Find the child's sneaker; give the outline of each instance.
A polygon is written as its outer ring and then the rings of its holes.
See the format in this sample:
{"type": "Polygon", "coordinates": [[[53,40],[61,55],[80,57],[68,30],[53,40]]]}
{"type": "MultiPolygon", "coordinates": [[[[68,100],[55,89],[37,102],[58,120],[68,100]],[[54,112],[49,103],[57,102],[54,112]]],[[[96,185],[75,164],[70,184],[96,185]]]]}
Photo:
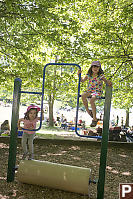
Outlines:
{"type": "Polygon", "coordinates": [[[95,127],[97,124],[98,120],[94,121],[96,120],[92,120],[92,122],[90,126],[93,127],[95,127]]]}
{"type": "Polygon", "coordinates": [[[93,114],[92,110],[89,109],[89,114],[93,119],[93,114]]]}

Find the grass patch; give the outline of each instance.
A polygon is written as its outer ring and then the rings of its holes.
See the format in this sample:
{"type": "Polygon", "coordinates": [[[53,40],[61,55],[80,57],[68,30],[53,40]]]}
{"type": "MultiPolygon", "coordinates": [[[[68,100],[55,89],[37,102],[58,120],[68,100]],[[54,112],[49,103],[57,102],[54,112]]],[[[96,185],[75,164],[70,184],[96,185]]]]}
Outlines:
{"type": "Polygon", "coordinates": [[[57,132],[63,132],[61,131],[66,132],[65,130],[59,127],[53,127],[45,126],[43,125],[41,129],[44,131],[49,131],[54,132],[52,131],[57,132]]]}
{"type": "Polygon", "coordinates": [[[63,129],[59,127],[53,127],[45,126],[43,125],[41,129],[44,133],[42,133],[36,132],[36,134],[39,138],[52,139],[63,138],[61,137],[63,136],[59,135],[54,134],[57,132],[61,132],[65,133],[66,131],[63,129]],[[50,133],[47,133],[48,132],[50,133]]]}
{"type": "Polygon", "coordinates": [[[36,133],[37,137],[47,139],[56,139],[61,137],[62,136],[58,136],[54,134],[48,134],[36,133]]]}

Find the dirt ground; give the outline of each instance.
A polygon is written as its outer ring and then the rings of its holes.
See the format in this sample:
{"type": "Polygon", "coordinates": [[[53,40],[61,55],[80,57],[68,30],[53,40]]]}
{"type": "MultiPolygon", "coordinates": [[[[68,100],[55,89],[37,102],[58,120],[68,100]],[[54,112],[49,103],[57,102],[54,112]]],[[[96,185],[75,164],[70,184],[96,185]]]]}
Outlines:
{"type": "MultiPolygon", "coordinates": [[[[40,160],[48,161],[52,162],[90,168],[92,169],[92,175],[96,179],[98,179],[99,166],[100,154],[100,142],[88,141],[79,141],[57,140],[35,139],[34,144],[35,155],[35,159],[40,160]]],[[[1,167],[0,176],[0,199],[54,199],[88,199],[88,196],[82,195],[76,193],[72,193],[60,190],[51,189],[46,187],[41,187],[36,185],[32,185],[20,183],[17,179],[17,171],[15,177],[15,181],[11,183],[6,183],[7,169],[8,163],[9,139],[5,138],[0,139],[0,163],[1,167]]],[[[119,183],[129,183],[133,182],[133,144],[127,143],[109,143],[108,152],[107,164],[106,171],[105,192],[104,197],[106,199],[119,199],[119,183]]],[[[16,166],[18,165],[22,157],[21,138],[18,139],[16,166]]],[[[96,192],[97,188],[96,185],[90,185],[90,199],[96,199],[96,192]]]]}

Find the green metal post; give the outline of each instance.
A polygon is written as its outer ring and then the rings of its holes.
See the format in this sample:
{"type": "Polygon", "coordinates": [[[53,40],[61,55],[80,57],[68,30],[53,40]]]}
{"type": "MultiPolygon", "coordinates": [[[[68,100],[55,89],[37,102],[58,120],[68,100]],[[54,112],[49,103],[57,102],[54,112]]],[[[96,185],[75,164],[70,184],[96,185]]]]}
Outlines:
{"type": "Polygon", "coordinates": [[[16,157],[17,141],[17,124],[19,117],[19,105],[20,101],[21,81],[22,83],[21,79],[17,78],[16,78],[14,82],[14,89],[13,98],[12,113],[11,128],[10,139],[9,148],[8,165],[7,178],[7,182],[11,182],[14,181],[15,171],[16,157]]]}
{"type": "Polygon", "coordinates": [[[104,197],[104,191],[105,177],[106,167],[107,151],[108,144],[109,128],[110,112],[111,105],[112,91],[112,87],[108,86],[106,86],[105,98],[104,111],[103,125],[103,129],[101,145],[101,152],[100,159],[99,176],[97,188],[97,199],[103,199],[104,197]]]}

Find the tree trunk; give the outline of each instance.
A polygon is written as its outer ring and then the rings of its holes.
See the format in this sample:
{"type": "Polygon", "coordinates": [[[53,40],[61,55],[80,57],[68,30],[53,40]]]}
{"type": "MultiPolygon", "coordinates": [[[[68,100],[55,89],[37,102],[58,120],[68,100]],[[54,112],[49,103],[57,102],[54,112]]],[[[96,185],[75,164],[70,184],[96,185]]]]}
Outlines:
{"type": "MultiPolygon", "coordinates": [[[[49,126],[52,127],[54,126],[53,115],[53,111],[54,101],[54,97],[55,99],[54,93],[51,92],[51,94],[49,94],[49,126]]],[[[54,91],[56,87],[56,83],[54,78],[53,83],[53,89],[54,91]]],[[[55,62],[56,64],[58,60],[58,56],[56,56],[55,58],[55,62]]],[[[56,70],[54,67],[54,75],[56,78],[56,70]]]]}
{"type": "Polygon", "coordinates": [[[126,112],[126,121],[125,126],[128,127],[129,127],[129,109],[127,109],[126,112]]]}
{"type": "Polygon", "coordinates": [[[54,101],[52,96],[50,93],[49,98],[49,102],[48,100],[49,108],[49,126],[52,127],[53,127],[54,123],[53,122],[53,107],[54,101]]]}

